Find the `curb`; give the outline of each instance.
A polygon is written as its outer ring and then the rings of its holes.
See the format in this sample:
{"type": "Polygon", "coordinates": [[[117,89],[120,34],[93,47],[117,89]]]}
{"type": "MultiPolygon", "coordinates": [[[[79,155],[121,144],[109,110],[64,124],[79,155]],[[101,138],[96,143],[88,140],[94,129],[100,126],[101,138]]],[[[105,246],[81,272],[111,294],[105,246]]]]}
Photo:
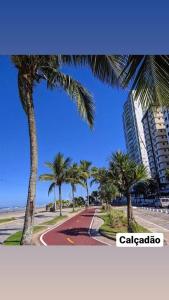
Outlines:
{"type": "Polygon", "coordinates": [[[103,236],[111,240],[116,241],[116,237],[113,237],[108,235],[101,231],[103,230],[99,229],[99,233],[103,236]]]}
{"type": "MultiPolygon", "coordinates": [[[[93,237],[91,233],[92,229],[92,226],[94,222],[94,218],[98,217],[96,214],[97,209],[96,209],[91,222],[90,225],[88,232],[89,236],[93,239],[99,242],[104,245],[111,246],[113,246],[109,244],[109,243],[101,241],[96,237],[94,235],[93,237]]],[[[97,231],[100,235],[100,228],[98,228],[97,231]]]]}
{"type": "Polygon", "coordinates": [[[159,212],[169,214],[169,209],[160,209],[156,208],[142,207],[136,207],[136,209],[137,209],[141,208],[139,209],[147,210],[155,212],[159,212]]]}

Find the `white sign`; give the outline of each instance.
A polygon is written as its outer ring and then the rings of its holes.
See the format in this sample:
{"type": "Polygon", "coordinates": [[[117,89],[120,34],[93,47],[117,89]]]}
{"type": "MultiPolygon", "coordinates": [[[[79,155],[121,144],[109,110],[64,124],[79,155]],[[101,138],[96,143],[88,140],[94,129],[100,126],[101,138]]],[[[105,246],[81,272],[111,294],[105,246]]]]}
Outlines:
{"type": "Polygon", "coordinates": [[[116,246],[119,247],[163,247],[164,243],[164,238],[163,233],[117,233],[116,236],[116,246]]]}

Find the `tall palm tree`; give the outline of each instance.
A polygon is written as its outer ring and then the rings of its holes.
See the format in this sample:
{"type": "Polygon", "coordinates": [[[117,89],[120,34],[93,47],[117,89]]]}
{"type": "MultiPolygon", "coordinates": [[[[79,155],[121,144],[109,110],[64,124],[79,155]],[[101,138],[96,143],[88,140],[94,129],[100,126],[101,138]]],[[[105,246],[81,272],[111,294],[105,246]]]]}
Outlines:
{"type": "Polygon", "coordinates": [[[87,194],[87,206],[89,206],[89,192],[88,179],[90,178],[91,174],[91,167],[92,163],[86,160],[80,160],[80,164],[81,174],[86,190],[87,194]]]}
{"type": "Polygon", "coordinates": [[[127,55],[125,56],[118,56],[119,62],[118,66],[120,66],[117,71],[119,74],[118,78],[122,87],[129,87],[130,93],[135,89],[135,97],[139,99],[143,107],[147,109],[152,106],[169,106],[169,55],[127,55]]]}
{"type": "Polygon", "coordinates": [[[132,223],[134,220],[132,207],[131,198],[131,190],[134,185],[141,180],[145,180],[147,177],[147,171],[146,167],[142,164],[138,165],[133,161],[130,159],[128,155],[121,152],[117,152],[113,154],[112,155],[110,161],[110,169],[109,176],[110,176],[117,187],[120,193],[122,193],[127,199],[127,212],[128,228],[128,232],[132,232],[132,223]]]}
{"type": "Polygon", "coordinates": [[[50,194],[55,187],[56,186],[58,186],[59,196],[60,212],[60,216],[62,216],[62,184],[67,182],[68,181],[67,172],[70,166],[71,160],[68,156],[68,158],[64,158],[63,154],[59,153],[58,153],[52,163],[46,163],[46,165],[50,168],[52,172],[51,174],[49,173],[41,175],[40,175],[39,179],[42,181],[52,181],[48,191],[48,194],[50,194]]]}
{"type": "Polygon", "coordinates": [[[53,169],[53,163],[47,162],[45,163],[46,167],[47,167],[52,170],[52,173],[50,174],[45,174],[41,176],[40,174],[39,179],[41,181],[50,181],[52,182],[49,188],[48,193],[48,197],[49,195],[52,191],[53,189],[54,195],[53,207],[52,211],[56,212],[56,186],[57,188],[56,180],[57,182],[53,169]]]}
{"type": "Polygon", "coordinates": [[[87,90],[83,88],[81,84],[68,75],[62,73],[58,68],[64,64],[68,64],[76,66],[82,65],[83,66],[87,66],[91,69],[94,76],[111,85],[117,84],[116,75],[113,68],[119,64],[117,56],[81,55],[47,55],[49,56],[41,55],[13,55],[11,58],[12,62],[18,70],[18,86],[20,99],[27,118],[29,131],[30,149],[30,173],[27,200],[23,232],[21,242],[21,244],[31,244],[33,228],[36,190],[37,171],[38,151],[37,146],[36,123],[35,119],[33,93],[35,86],[43,80],[47,81],[47,87],[52,89],[61,87],[76,103],[81,116],[86,120],[90,127],[92,127],[94,122],[93,105],[92,97],[87,90]]]}
{"type": "Polygon", "coordinates": [[[74,195],[76,191],[76,185],[80,184],[80,185],[84,186],[84,184],[82,180],[83,179],[82,176],[83,175],[81,171],[81,168],[75,163],[73,164],[69,167],[69,168],[67,172],[67,183],[70,183],[71,184],[72,192],[72,196],[73,210],[74,212],[75,206],[75,195],[74,195]]]}
{"type": "Polygon", "coordinates": [[[91,186],[96,183],[97,184],[99,185],[99,189],[101,198],[101,202],[103,206],[104,199],[102,191],[103,186],[108,183],[110,183],[110,179],[108,175],[108,170],[105,168],[101,168],[93,167],[91,171],[91,175],[92,179],[90,185],[91,183],[91,186]]]}

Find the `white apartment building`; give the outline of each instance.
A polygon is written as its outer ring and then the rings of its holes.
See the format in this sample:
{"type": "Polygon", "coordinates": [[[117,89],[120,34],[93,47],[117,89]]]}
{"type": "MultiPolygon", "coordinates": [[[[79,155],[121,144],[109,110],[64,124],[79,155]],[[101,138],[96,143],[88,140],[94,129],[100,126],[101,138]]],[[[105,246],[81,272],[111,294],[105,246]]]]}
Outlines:
{"type": "Polygon", "coordinates": [[[142,163],[146,166],[149,176],[150,174],[149,162],[148,158],[145,140],[144,131],[142,121],[143,116],[143,112],[138,100],[134,100],[134,92],[127,100],[124,105],[123,118],[123,122],[127,152],[129,154],[130,158],[134,160],[137,164],[142,163]]]}
{"type": "Polygon", "coordinates": [[[148,155],[150,169],[152,177],[157,178],[159,178],[161,184],[162,183],[168,183],[168,182],[165,175],[166,169],[167,168],[169,168],[169,145],[166,128],[165,119],[162,108],[158,107],[158,108],[152,110],[148,110],[144,115],[142,121],[143,125],[146,144],[147,151],[148,155]]]}

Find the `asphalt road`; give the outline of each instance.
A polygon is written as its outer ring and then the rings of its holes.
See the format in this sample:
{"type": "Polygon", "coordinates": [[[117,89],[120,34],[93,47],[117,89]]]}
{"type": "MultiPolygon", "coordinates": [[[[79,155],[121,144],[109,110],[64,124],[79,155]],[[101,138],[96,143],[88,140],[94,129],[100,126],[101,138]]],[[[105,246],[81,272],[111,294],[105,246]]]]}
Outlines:
{"type": "Polygon", "coordinates": [[[68,220],[62,224],[47,232],[42,235],[40,239],[43,244],[46,245],[67,245],[71,246],[86,245],[104,245],[104,244],[96,240],[90,236],[90,229],[95,211],[95,208],[89,208],[68,220]]]}
{"type": "Polygon", "coordinates": [[[137,216],[139,220],[139,218],[145,220],[151,227],[151,223],[152,225],[156,225],[157,228],[161,229],[161,231],[169,231],[169,214],[164,212],[153,211],[139,208],[135,208],[134,211],[134,216],[137,216]]]}

